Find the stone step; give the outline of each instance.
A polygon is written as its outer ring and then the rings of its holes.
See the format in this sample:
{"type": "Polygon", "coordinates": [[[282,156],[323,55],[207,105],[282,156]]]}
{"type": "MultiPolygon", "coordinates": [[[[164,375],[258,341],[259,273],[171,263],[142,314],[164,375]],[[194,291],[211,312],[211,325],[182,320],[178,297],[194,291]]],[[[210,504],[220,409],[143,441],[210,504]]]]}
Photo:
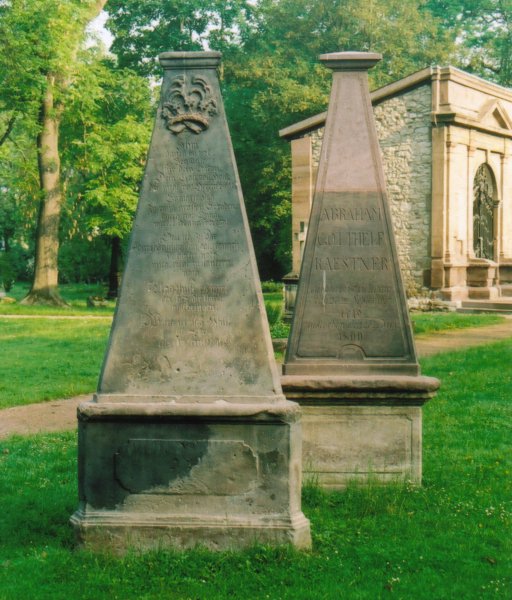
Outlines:
{"type": "Polygon", "coordinates": [[[460,306],[456,311],[460,313],[491,313],[512,314],[512,301],[503,300],[487,301],[470,300],[466,301],[462,301],[460,306]]]}
{"type": "Polygon", "coordinates": [[[461,307],[457,308],[455,312],[462,314],[495,314],[508,315],[512,314],[512,309],[502,310],[503,309],[481,308],[465,308],[461,307]]]}

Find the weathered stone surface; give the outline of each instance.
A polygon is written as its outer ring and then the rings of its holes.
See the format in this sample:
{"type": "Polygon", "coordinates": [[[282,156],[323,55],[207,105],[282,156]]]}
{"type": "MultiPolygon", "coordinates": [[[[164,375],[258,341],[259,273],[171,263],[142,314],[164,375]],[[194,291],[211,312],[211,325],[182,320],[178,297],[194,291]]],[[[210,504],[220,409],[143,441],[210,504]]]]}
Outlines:
{"type": "Polygon", "coordinates": [[[421,406],[434,396],[439,384],[436,379],[420,376],[395,245],[368,88],[366,70],[380,59],[379,55],[367,53],[339,53],[320,57],[326,65],[334,70],[334,80],[326,123],[316,186],[289,342],[283,370],[282,385],[287,398],[299,402],[303,410],[303,466],[305,477],[327,488],[342,488],[352,481],[361,482],[406,479],[421,483],[421,406]]]}
{"type": "Polygon", "coordinates": [[[309,523],[300,510],[301,453],[299,411],[298,405],[289,402],[282,413],[267,406],[255,421],[248,413],[246,404],[243,412],[230,402],[224,409],[223,419],[213,415],[208,418],[162,410],[162,405],[154,405],[154,412],[149,408],[143,416],[134,416],[133,411],[138,405],[130,405],[131,412],[123,412],[117,404],[108,415],[102,410],[94,414],[89,403],[86,416],[80,410],[79,431],[80,446],[79,465],[80,506],[72,519],[79,541],[88,548],[107,549],[121,553],[130,547],[145,550],[168,546],[186,548],[201,544],[212,549],[235,549],[258,543],[292,543],[302,548],[310,545],[309,523]]]}
{"type": "Polygon", "coordinates": [[[432,93],[430,85],[423,85],[401,96],[392,98],[374,107],[374,113],[377,131],[383,158],[383,164],[387,185],[387,189],[399,259],[407,295],[412,297],[424,294],[423,286],[430,286],[431,231],[432,225],[431,203],[432,183],[432,145],[430,129],[432,108],[432,93]]]}
{"type": "Polygon", "coordinates": [[[395,373],[418,374],[418,368],[387,202],[379,149],[368,92],[366,71],[362,64],[375,64],[380,56],[361,53],[324,54],[324,63],[335,71],[317,180],[289,344],[283,372],[289,374],[395,373]],[[348,55],[359,68],[343,66],[348,55]]]}
{"type": "Polygon", "coordinates": [[[220,53],[163,53],[164,80],[124,277],[98,390],[94,401],[79,406],[79,508],[71,519],[80,542],[90,548],[123,552],[130,548],[144,550],[170,546],[183,549],[201,544],[213,549],[234,549],[258,543],[310,545],[309,523],[300,510],[301,468],[300,408],[284,398],[277,373],[242,196],[215,69],[220,60],[220,53]]]}
{"type": "Polygon", "coordinates": [[[303,407],[302,427],[303,431],[303,474],[305,482],[312,481],[325,488],[332,489],[341,489],[352,483],[365,483],[369,481],[385,483],[407,480],[417,484],[421,483],[422,462],[421,457],[421,431],[422,415],[420,406],[334,406],[320,405],[316,402],[303,407]]]}
{"type": "Polygon", "coordinates": [[[371,480],[383,483],[401,480],[408,480],[416,484],[421,484],[422,464],[422,406],[435,396],[440,383],[436,378],[421,376],[314,376],[282,376],[283,391],[289,399],[300,403],[302,410],[303,460],[303,474],[306,482],[311,480],[326,488],[341,489],[352,482],[364,484],[371,480]]]}
{"type": "Polygon", "coordinates": [[[361,393],[366,396],[370,393],[369,399],[373,402],[379,393],[389,401],[390,397],[397,398],[402,396],[410,402],[419,405],[433,396],[439,388],[440,382],[437,378],[422,376],[395,376],[383,375],[361,376],[297,376],[283,376],[281,380],[282,386],[288,398],[309,393],[320,394],[328,394],[339,399],[343,397],[352,398],[358,398],[357,394],[361,393]]]}
{"type": "MultiPolygon", "coordinates": [[[[135,397],[176,395],[234,399],[255,396],[277,399],[278,375],[271,359],[273,355],[242,196],[215,70],[207,64],[184,55],[181,66],[163,54],[162,63],[166,71],[162,89],[162,99],[156,120],[117,310],[99,387],[98,401],[102,402],[102,394],[123,394],[135,397]],[[191,117],[186,119],[184,102],[189,102],[191,117]]],[[[219,60],[211,53],[210,64],[219,60]]]]}
{"type": "MultiPolygon", "coordinates": [[[[428,81],[398,96],[373,99],[375,92],[371,95],[378,139],[382,154],[384,170],[399,260],[407,294],[412,297],[424,293],[423,286],[430,285],[432,164],[431,120],[432,108],[432,92],[428,81]]],[[[299,224],[293,215],[301,213],[302,221],[305,206],[306,184],[302,175],[308,169],[316,175],[318,168],[324,135],[323,119],[320,126],[291,141],[292,163],[292,252],[294,271],[299,272],[301,257],[295,236],[299,237],[299,224]],[[300,149],[309,141],[311,159],[309,165],[300,149]]]]}

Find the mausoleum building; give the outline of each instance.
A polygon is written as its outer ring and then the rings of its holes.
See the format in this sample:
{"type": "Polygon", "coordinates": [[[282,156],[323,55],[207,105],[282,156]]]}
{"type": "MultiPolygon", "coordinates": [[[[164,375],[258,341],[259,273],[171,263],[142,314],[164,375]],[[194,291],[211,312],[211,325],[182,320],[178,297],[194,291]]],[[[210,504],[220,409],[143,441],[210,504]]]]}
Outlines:
{"type": "MultiPolygon", "coordinates": [[[[439,291],[442,299],[459,302],[469,299],[493,299],[512,294],[512,91],[455,68],[434,66],[427,68],[372,92],[371,96],[382,155],[400,263],[408,297],[427,295],[433,290],[439,291]]],[[[292,221],[293,265],[289,280],[297,280],[305,240],[324,130],[326,112],[280,130],[280,135],[291,142],[292,162],[292,221]]]]}

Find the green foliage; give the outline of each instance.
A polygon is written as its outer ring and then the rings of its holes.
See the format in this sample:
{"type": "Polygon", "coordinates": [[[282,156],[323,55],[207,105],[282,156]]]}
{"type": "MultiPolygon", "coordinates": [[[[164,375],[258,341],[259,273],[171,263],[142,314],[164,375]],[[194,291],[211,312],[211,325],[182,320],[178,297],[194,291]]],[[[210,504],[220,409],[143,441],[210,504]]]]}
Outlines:
{"type": "Polygon", "coordinates": [[[449,33],[457,48],[457,63],[465,69],[506,86],[512,85],[512,0],[427,0],[426,8],[440,20],[445,31],[449,33]]]}
{"type": "Polygon", "coordinates": [[[382,85],[438,61],[445,61],[451,46],[433,18],[426,19],[417,2],[409,2],[382,0],[304,3],[297,0],[264,0],[258,4],[241,46],[226,53],[225,64],[224,96],[261,274],[263,278],[283,276],[290,269],[291,227],[290,211],[290,152],[288,143],[278,138],[278,131],[294,122],[326,109],[330,84],[330,73],[318,63],[318,55],[325,52],[351,49],[380,51],[385,59],[370,75],[374,86],[382,85]]]}
{"type": "Polygon", "coordinates": [[[270,280],[271,281],[262,281],[261,284],[262,289],[263,293],[280,293],[282,298],[283,288],[283,284],[280,282],[278,282],[270,280]]]}
{"type": "Polygon", "coordinates": [[[64,116],[61,129],[63,172],[66,182],[66,202],[61,228],[62,241],[59,263],[61,281],[105,281],[108,277],[111,250],[110,238],[124,239],[131,229],[143,173],[151,129],[152,99],[148,81],[126,69],[119,69],[94,47],[81,54],[81,68],[69,90],[68,109],[64,116]]]}
{"type": "Polygon", "coordinates": [[[83,283],[103,282],[107,280],[111,249],[106,236],[91,236],[85,237],[84,232],[79,231],[72,237],[64,237],[59,253],[59,280],[61,284],[82,282],[83,283]]]}
{"type": "MultiPolygon", "coordinates": [[[[55,76],[55,111],[64,110],[60,141],[64,190],[66,201],[60,241],[70,247],[62,263],[68,265],[74,238],[123,237],[131,226],[151,125],[150,77],[161,75],[156,56],[163,50],[221,49],[225,55],[220,78],[262,278],[279,278],[290,269],[290,155],[288,143],[278,138],[279,129],[326,108],[331,74],[317,63],[319,53],[349,49],[381,51],[385,59],[370,72],[372,87],[378,87],[433,63],[451,62],[507,85],[511,82],[512,0],[360,0],[303,2],[299,0],[222,1],[174,0],[111,0],[107,6],[115,60],[106,59],[97,48],[80,50],[86,22],[101,8],[102,0],[4,0],[0,7],[0,234],[16,249],[15,268],[27,276],[26,255],[32,255],[36,208],[41,199],[34,141],[39,131],[39,107],[51,74],[55,76]]],[[[107,262],[99,250],[101,243],[90,247],[95,263],[107,262]]]]}
{"type": "Polygon", "coordinates": [[[306,552],[260,546],[245,551],[212,553],[199,549],[180,553],[164,551],[118,558],[109,555],[75,551],[72,532],[66,518],[77,508],[75,434],[41,435],[28,438],[13,438],[0,442],[0,502],[4,510],[0,526],[0,597],[4,600],[34,598],[45,600],[100,598],[150,599],[171,598],[290,599],[297,600],[324,599],[371,600],[387,597],[450,600],[454,598],[509,598],[512,584],[512,457],[509,451],[512,408],[509,400],[512,347],[509,341],[481,348],[423,360],[423,371],[444,381],[439,395],[424,407],[424,486],[419,488],[408,484],[349,489],[343,492],[329,493],[310,486],[304,492],[303,509],[312,526],[313,550],[306,552]]]}
{"type": "Polygon", "coordinates": [[[273,303],[267,302],[265,304],[268,322],[271,327],[278,323],[281,319],[282,315],[282,305],[273,303]]]}
{"type": "Polygon", "coordinates": [[[27,120],[20,119],[11,135],[15,143],[10,139],[0,146],[0,244],[10,256],[11,263],[15,271],[16,278],[27,279],[32,273],[28,263],[34,252],[34,235],[38,204],[40,198],[36,148],[33,141],[32,124],[27,120]]]}
{"type": "Polygon", "coordinates": [[[100,235],[123,238],[130,231],[145,163],[151,128],[152,107],[149,85],[146,80],[126,69],[120,69],[93,49],[83,53],[81,69],[70,89],[70,98],[67,111],[62,124],[63,157],[67,181],[68,219],[71,223],[70,237],[80,235],[90,238],[100,235]]]}
{"type": "Polygon", "coordinates": [[[325,109],[330,85],[330,74],[318,64],[318,54],[342,49],[375,50],[384,53],[384,62],[372,72],[374,85],[381,85],[448,56],[451,47],[447,36],[440,30],[438,21],[425,15],[422,1],[380,0],[305,3],[298,0],[262,0],[257,3],[239,1],[224,3],[211,0],[199,3],[195,0],[164,2],[156,0],[128,1],[112,0],[109,4],[109,27],[116,37],[112,47],[122,66],[133,68],[144,74],[161,74],[154,58],[163,50],[191,50],[207,46],[224,51],[222,78],[224,99],[262,279],[279,278],[290,269],[291,228],[290,181],[290,155],[288,143],[279,138],[278,131],[293,122],[325,109]]]}
{"type": "Polygon", "coordinates": [[[244,0],[169,0],[165,2],[156,0],[110,0],[108,4],[109,19],[107,25],[114,35],[112,50],[118,58],[120,66],[135,69],[146,75],[151,74],[160,77],[161,72],[156,58],[162,51],[201,50],[208,44],[213,49],[222,51],[238,41],[240,35],[245,28],[245,20],[252,10],[251,3],[244,0]]]}
{"type": "Polygon", "coordinates": [[[16,276],[15,266],[14,265],[10,253],[5,252],[0,252],[0,282],[6,292],[10,292],[15,282],[16,276]]]}
{"type": "Polygon", "coordinates": [[[271,335],[272,339],[287,339],[289,335],[290,329],[290,325],[287,323],[285,323],[281,320],[279,320],[270,327],[271,335]]]}

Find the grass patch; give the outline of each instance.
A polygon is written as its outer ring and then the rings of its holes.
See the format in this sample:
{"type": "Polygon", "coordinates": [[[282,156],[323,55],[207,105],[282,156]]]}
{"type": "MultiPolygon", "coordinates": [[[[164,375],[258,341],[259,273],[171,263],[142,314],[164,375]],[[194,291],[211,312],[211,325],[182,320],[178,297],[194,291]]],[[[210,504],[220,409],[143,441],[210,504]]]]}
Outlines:
{"type": "Polygon", "coordinates": [[[449,312],[434,312],[430,313],[412,313],[411,316],[414,334],[426,334],[441,331],[486,326],[496,324],[504,321],[505,317],[499,315],[487,314],[469,314],[449,312]]]}
{"type": "MultiPolygon", "coordinates": [[[[73,320],[35,318],[39,316],[68,316],[73,313],[73,309],[51,309],[47,307],[33,307],[9,306],[5,308],[18,308],[23,315],[32,314],[32,319],[0,318],[0,409],[23,404],[73,396],[79,394],[92,392],[96,386],[111,323],[110,318],[98,319],[86,318],[100,309],[89,309],[89,314],[85,309],[86,298],[94,292],[94,286],[67,286],[69,296],[79,309],[78,314],[85,318],[73,320]]],[[[447,329],[494,324],[504,319],[500,316],[435,313],[412,315],[416,332],[427,333],[447,329]]],[[[288,338],[290,325],[282,322],[282,292],[271,292],[264,295],[272,338],[288,338]]],[[[22,291],[18,288],[17,295],[22,296],[22,291]]],[[[109,317],[108,311],[103,315],[109,317]]]]}
{"type": "Polygon", "coordinates": [[[97,382],[110,328],[110,319],[81,319],[77,320],[36,318],[32,319],[13,319],[0,317],[0,408],[37,402],[51,399],[71,397],[76,395],[93,391],[96,387],[97,382]]]}
{"type": "Polygon", "coordinates": [[[305,489],[303,507],[312,524],[314,550],[300,553],[291,549],[259,547],[239,553],[196,550],[183,553],[163,552],[120,558],[73,551],[72,532],[66,521],[76,507],[76,460],[75,435],[65,434],[15,438],[0,443],[0,504],[3,508],[0,523],[0,600],[37,599],[225,599],[375,599],[391,597],[420,600],[509,598],[512,587],[512,462],[510,442],[512,371],[512,343],[500,342],[492,345],[422,360],[423,372],[442,378],[443,385],[438,397],[424,407],[424,487],[406,485],[349,489],[344,492],[326,493],[316,488],[305,489]]]}
{"type": "MultiPolygon", "coordinates": [[[[87,299],[89,296],[98,297],[105,297],[107,291],[106,287],[100,284],[60,284],[59,289],[62,297],[68,303],[68,307],[38,306],[28,306],[17,304],[6,304],[0,303],[0,314],[9,315],[39,315],[48,316],[99,315],[107,316],[113,314],[115,308],[116,300],[111,300],[107,301],[107,306],[103,307],[91,307],[87,306],[87,299]]],[[[30,287],[28,283],[16,283],[13,287],[8,296],[16,299],[18,302],[24,298],[28,292],[30,287]]]]}

